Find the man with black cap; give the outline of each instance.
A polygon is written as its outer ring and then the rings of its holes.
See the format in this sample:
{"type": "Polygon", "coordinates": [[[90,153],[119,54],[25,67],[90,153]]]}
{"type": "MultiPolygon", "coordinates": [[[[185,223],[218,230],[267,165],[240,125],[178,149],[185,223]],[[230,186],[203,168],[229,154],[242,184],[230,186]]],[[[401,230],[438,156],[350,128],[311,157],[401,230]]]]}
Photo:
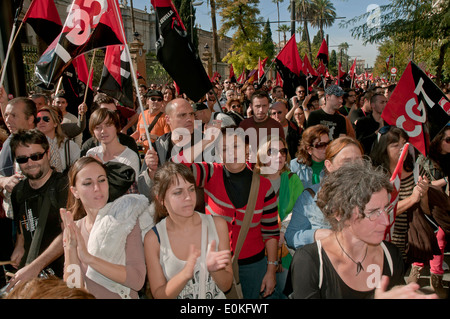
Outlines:
{"type": "Polygon", "coordinates": [[[325,90],[325,104],[321,109],[317,110],[311,112],[307,120],[306,127],[310,127],[319,124],[326,125],[329,129],[329,136],[330,140],[335,139],[339,137],[347,134],[346,121],[344,117],[336,111],[342,106],[343,100],[344,90],[340,86],[336,85],[328,85],[325,90]]]}
{"type": "Polygon", "coordinates": [[[233,119],[229,116],[222,112],[212,112],[205,103],[198,102],[193,104],[194,115],[196,120],[202,120],[202,128],[206,125],[215,126],[216,123],[220,123],[221,128],[222,127],[232,126],[236,125],[233,119]]]}
{"type": "MultiPolygon", "coordinates": [[[[145,120],[148,127],[150,138],[152,143],[155,142],[158,137],[166,133],[170,132],[170,128],[167,124],[162,107],[163,95],[161,91],[155,90],[149,90],[146,95],[146,102],[148,109],[144,111],[145,120]]],[[[142,143],[143,148],[145,154],[149,148],[149,144],[145,130],[146,130],[144,122],[143,115],[139,113],[139,117],[136,130],[131,136],[135,139],[137,143],[142,143]]]]}

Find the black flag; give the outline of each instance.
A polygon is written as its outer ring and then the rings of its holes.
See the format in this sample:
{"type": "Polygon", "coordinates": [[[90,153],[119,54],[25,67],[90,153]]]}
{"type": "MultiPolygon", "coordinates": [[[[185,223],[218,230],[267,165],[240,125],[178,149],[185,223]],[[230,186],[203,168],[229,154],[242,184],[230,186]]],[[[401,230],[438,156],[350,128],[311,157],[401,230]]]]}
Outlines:
{"type": "Polygon", "coordinates": [[[195,51],[191,44],[184,26],[173,4],[170,0],[152,0],[151,2],[155,10],[158,24],[156,31],[156,44],[157,58],[164,68],[180,88],[181,91],[194,101],[199,101],[212,87],[211,82],[198,55],[195,51]]]}

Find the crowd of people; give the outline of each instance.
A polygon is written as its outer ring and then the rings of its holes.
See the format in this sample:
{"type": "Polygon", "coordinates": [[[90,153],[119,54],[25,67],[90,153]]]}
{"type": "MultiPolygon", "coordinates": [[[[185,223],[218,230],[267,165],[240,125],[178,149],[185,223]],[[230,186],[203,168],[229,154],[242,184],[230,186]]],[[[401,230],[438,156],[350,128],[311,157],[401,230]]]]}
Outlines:
{"type": "Polygon", "coordinates": [[[334,84],[313,88],[297,87],[294,96],[286,96],[282,88],[267,81],[262,88],[252,83],[240,84],[226,79],[216,81],[201,101],[192,101],[184,94],[178,94],[173,85],[139,85],[132,107],[96,91],[92,103],[71,104],[64,92],[37,93],[10,99],[4,88],[0,87],[1,124],[5,132],[1,138],[0,165],[0,253],[2,298],[37,298],[36,290],[59,289],[61,297],[109,299],[167,298],[222,299],[232,297],[231,291],[240,290],[244,299],[347,298],[381,298],[427,299],[448,298],[448,288],[443,276],[448,266],[444,260],[450,228],[449,172],[450,168],[450,124],[431,141],[429,153],[426,157],[411,147],[403,164],[398,202],[395,211],[390,198],[393,186],[390,180],[409,137],[403,129],[385,124],[381,116],[396,83],[373,82],[346,89],[334,84]],[[426,268],[430,273],[429,290],[424,290],[419,278],[426,268]],[[392,238],[385,237],[394,217],[392,238]]]}

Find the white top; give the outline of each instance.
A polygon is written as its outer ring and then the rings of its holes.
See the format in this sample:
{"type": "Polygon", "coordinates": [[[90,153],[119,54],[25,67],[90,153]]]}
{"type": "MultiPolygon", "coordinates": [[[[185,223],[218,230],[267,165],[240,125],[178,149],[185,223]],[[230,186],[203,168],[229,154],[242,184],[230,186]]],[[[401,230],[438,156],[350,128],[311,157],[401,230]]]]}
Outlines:
{"type": "MultiPolygon", "coordinates": [[[[137,181],[139,175],[140,165],[140,161],[138,155],[128,147],[125,147],[125,149],[122,153],[118,155],[112,160],[111,161],[122,163],[127,165],[131,167],[135,170],[135,180],[137,181]]],[[[98,156],[98,157],[104,164],[105,162],[103,159],[103,150],[101,145],[92,148],[87,151],[86,156],[98,156]]]]}
{"type": "MultiPolygon", "coordinates": [[[[188,281],[186,285],[177,297],[179,299],[203,299],[200,296],[200,282],[206,282],[203,286],[205,289],[205,299],[225,299],[225,295],[219,288],[213,280],[206,268],[206,262],[199,257],[194,269],[194,276],[188,281]],[[205,273],[205,277],[201,278],[201,268],[204,267],[205,273]]],[[[169,280],[177,274],[185,267],[186,261],[178,259],[174,254],[172,250],[167,232],[166,223],[166,219],[164,219],[156,225],[160,240],[160,263],[167,281],[169,280]]],[[[202,218],[202,228],[207,228],[207,240],[202,232],[202,242],[209,243],[215,239],[218,247],[219,239],[212,215],[201,214],[197,212],[197,214],[202,218]]],[[[210,245],[205,245],[205,250],[207,250],[210,245]]],[[[206,255],[205,251],[202,255],[206,255]]]]}

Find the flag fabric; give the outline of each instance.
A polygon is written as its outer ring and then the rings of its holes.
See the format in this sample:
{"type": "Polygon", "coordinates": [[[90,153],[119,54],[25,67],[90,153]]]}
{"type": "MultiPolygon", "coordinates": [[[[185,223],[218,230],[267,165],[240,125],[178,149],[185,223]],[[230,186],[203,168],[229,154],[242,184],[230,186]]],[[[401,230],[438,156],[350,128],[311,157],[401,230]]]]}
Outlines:
{"type": "Polygon", "coordinates": [[[236,83],[237,81],[234,71],[233,65],[231,63],[230,65],[229,78],[231,83],[236,83]]]}
{"type": "Polygon", "coordinates": [[[24,17],[22,21],[24,23],[28,23],[33,29],[38,36],[49,46],[53,41],[60,33],[62,29],[62,23],[58,12],[53,0],[32,0],[31,4],[24,17]]]}
{"type": "Polygon", "coordinates": [[[277,71],[276,76],[275,86],[281,86],[282,88],[283,84],[283,81],[281,76],[279,72],[278,73],[277,71]]]}
{"type": "Polygon", "coordinates": [[[351,84],[351,79],[349,74],[343,70],[340,60],[338,64],[338,69],[337,84],[343,88],[350,88],[351,84]]]}
{"type": "Polygon", "coordinates": [[[242,72],[238,78],[237,81],[238,83],[243,84],[245,82],[247,74],[246,75],[246,71],[245,67],[244,67],[242,72]]]}
{"type": "Polygon", "coordinates": [[[51,88],[56,80],[70,64],[74,58],[91,50],[97,48],[102,48],[111,45],[125,44],[127,40],[122,37],[123,24],[117,0],[105,0],[101,3],[97,1],[89,4],[84,0],[74,0],[69,9],[67,18],[61,32],[49,46],[36,64],[35,74],[40,82],[40,86],[47,88],[51,88]]]}
{"type": "Polygon", "coordinates": [[[305,55],[303,61],[303,66],[302,70],[304,74],[308,77],[314,77],[318,76],[317,72],[316,71],[312,66],[306,54],[305,55]]]}
{"type": "Polygon", "coordinates": [[[104,93],[109,96],[114,98],[126,106],[133,108],[133,92],[132,77],[130,69],[130,62],[124,46],[109,46],[106,50],[103,69],[98,91],[104,93]]]}
{"type": "Polygon", "coordinates": [[[449,123],[450,117],[450,101],[440,89],[412,60],[405,69],[382,114],[382,117],[388,124],[397,126],[405,130],[409,137],[409,142],[421,153],[425,156],[427,156],[429,144],[438,133],[449,123]]]}
{"type": "Polygon", "coordinates": [[[196,102],[203,98],[208,91],[212,88],[212,84],[204,68],[200,58],[193,47],[191,43],[185,28],[173,4],[170,0],[152,0],[151,2],[154,8],[157,22],[156,33],[156,51],[157,59],[184,93],[191,99],[196,102]]]}
{"type": "Polygon", "coordinates": [[[393,191],[390,194],[390,199],[388,211],[389,224],[385,231],[385,240],[391,242],[392,238],[394,227],[392,227],[394,223],[397,210],[397,204],[399,199],[399,195],[401,180],[401,175],[404,161],[408,152],[409,147],[410,143],[406,143],[403,148],[396,166],[392,175],[390,181],[393,187],[393,191]]]}
{"type": "Polygon", "coordinates": [[[266,64],[268,57],[266,57],[262,62],[260,57],[258,63],[258,81],[260,80],[265,73],[264,68],[266,64]]]}
{"type": "Polygon", "coordinates": [[[354,79],[356,75],[355,71],[356,69],[356,57],[352,64],[351,69],[350,67],[349,74],[351,79],[354,79]]]}
{"type": "Polygon", "coordinates": [[[279,53],[275,59],[275,64],[276,68],[280,75],[283,81],[283,89],[285,94],[289,98],[295,95],[295,89],[300,85],[306,87],[306,76],[303,74],[302,67],[303,64],[300,58],[294,34],[279,53]]]}
{"type": "Polygon", "coordinates": [[[328,48],[327,43],[325,39],[323,39],[316,58],[323,62],[323,63],[326,67],[328,64],[329,55],[328,54],[328,48]]]}
{"type": "Polygon", "coordinates": [[[390,54],[386,60],[386,69],[387,73],[390,73],[389,69],[390,61],[393,56],[392,53],[391,56],[390,54]]]}
{"type": "Polygon", "coordinates": [[[92,91],[93,89],[92,85],[93,81],[93,75],[91,74],[90,80],[89,78],[89,74],[90,70],[88,68],[86,60],[84,55],[81,55],[73,59],[72,63],[75,68],[75,70],[77,73],[79,80],[85,84],[87,87],[87,84],[92,91]],[[89,80],[89,84],[88,83],[89,80]]]}
{"type": "Polygon", "coordinates": [[[316,69],[317,74],[321,76],[325,76],[326,74],[327,68],[325,64],[324,64],[322,60],[320,60],[318,65],[316,69]]]}

